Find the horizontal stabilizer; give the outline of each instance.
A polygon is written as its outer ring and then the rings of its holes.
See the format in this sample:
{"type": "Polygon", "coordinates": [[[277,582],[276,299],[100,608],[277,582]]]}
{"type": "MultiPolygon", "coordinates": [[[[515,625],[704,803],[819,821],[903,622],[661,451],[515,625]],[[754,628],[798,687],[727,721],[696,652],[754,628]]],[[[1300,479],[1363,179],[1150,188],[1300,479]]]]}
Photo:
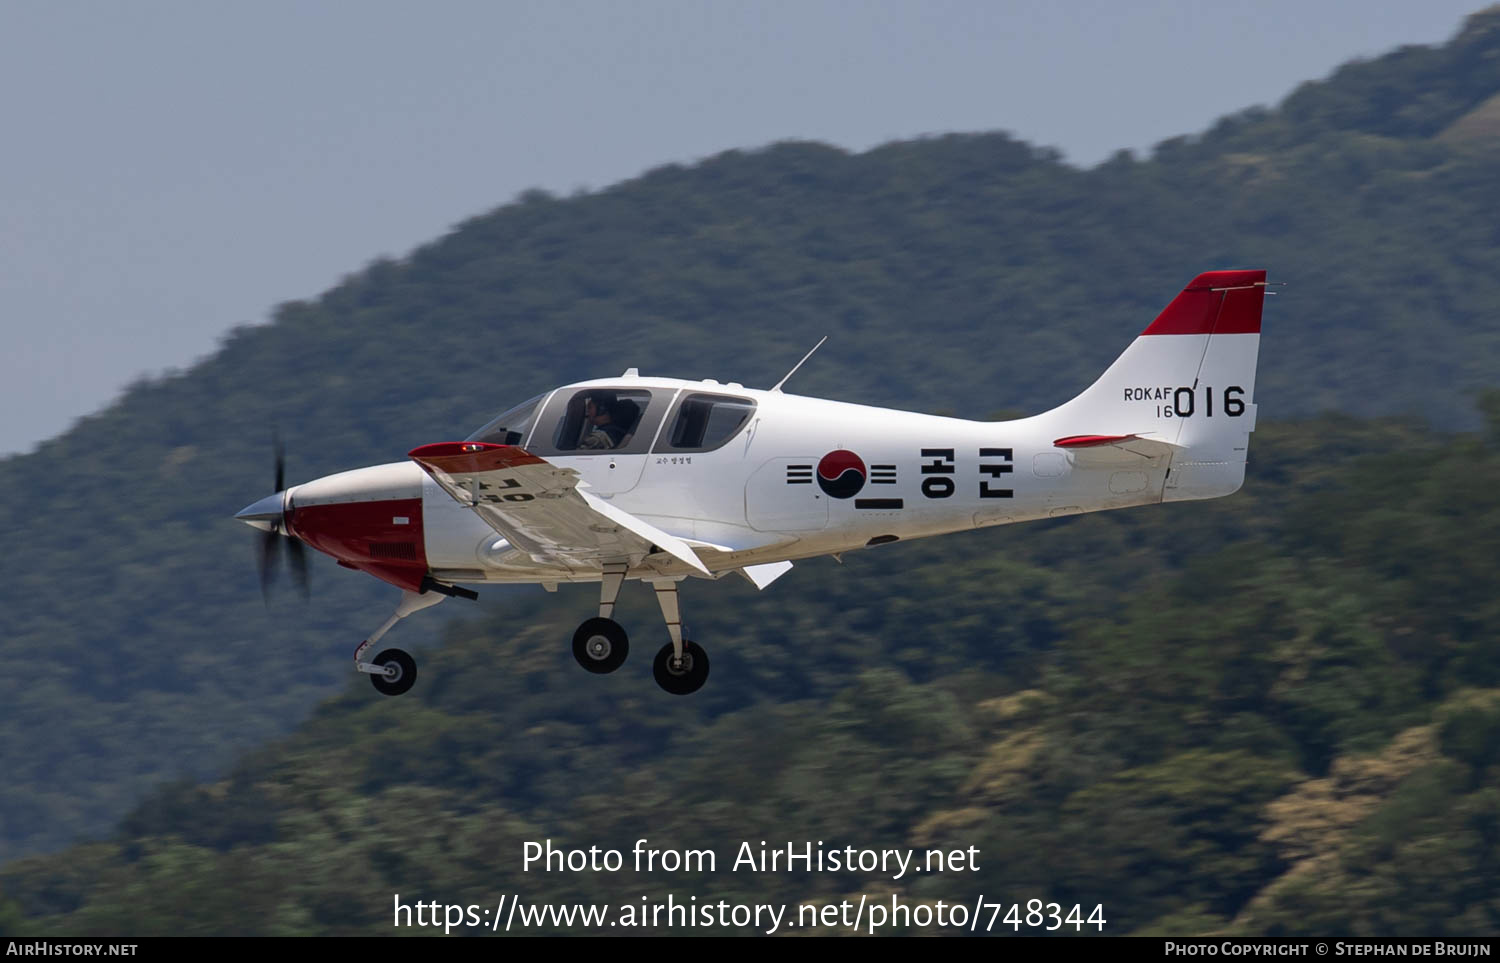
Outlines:
{"type": "Polygon", "coordinates": [[[1075,451],[1089,449],[1114,448],[1152,455],[1167,454],[1177,450],[1182,450],[1183,446],[1157,439],[1147,438],[1137,433],[1118,435],[1091,434],[1066,436],[1055,440],[1053,444],[1058,448],[1075,451]]]}
{"type": "Polygon", "coordinates": [[[1085,434],[1065,436],[1054,441],[1054,446],[1069,453],[1070,460],[1079,468],[1137,467],[1143,462],[1164,458],[1182,450],[1181,446],[1157,439],[1143,437],[1138,433],[1124,434],[1085,434]]]}
{"type": "Polygon", "coordinates": [[[1055,447],[1065,449],[1088,448],[1113,445],[1139,437],[1133,434],[1123,435],[1092,435],[1075,435],[1056,439],[1053,443],[1055,447]]]}

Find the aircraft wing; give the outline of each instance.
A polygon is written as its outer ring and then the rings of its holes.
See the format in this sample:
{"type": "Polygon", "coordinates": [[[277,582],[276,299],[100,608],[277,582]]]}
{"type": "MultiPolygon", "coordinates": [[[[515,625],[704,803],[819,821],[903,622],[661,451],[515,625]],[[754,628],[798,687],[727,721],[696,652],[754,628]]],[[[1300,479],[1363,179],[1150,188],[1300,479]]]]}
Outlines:
{"type": "Polygon", "coordinates": [[[561,468],[519,447],[477,442],[447,442],[422,446],[408,453],[450,496],[471,509],[511,544],[542,564],[592,568],[609,563],[639,564],[649,555],[662,551],[704,575],[712,575],[684,541],[580,488],[576,471],[561,468]]]}

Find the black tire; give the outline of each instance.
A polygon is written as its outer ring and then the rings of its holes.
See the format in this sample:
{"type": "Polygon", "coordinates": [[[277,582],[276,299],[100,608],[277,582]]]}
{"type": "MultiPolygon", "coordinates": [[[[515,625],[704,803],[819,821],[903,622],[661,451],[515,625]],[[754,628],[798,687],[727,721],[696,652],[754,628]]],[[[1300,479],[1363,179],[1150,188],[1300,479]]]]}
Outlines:
{"type": "Polygon", "coordinates": [[[629,653],[628,637],[623,627],[611,619],[599,617],[590,619],[581,624],[575,633],[572,646],[574,657],[582,667],[593,673],[604,674],[614,672],[624,663],[629,653]]]}
{"type": "Polygon", "coordinates": [[[372,662],[381,666],[395,666],[394,678],[381,675],[371,675],[370,679],[375,688],[384,695],[393,696],[402,694],[410,690],[416,681],[417,673],[415,661],[403,650],[393,648],[382,651],[372,662]]]}
{"type": "Polygon", "coordinates": [[[683,640],[683,666],[673,668],[672,664],[674,649],[670,643],[663,647],[657,654],[653,664],[653,673],[658,684],[669,693],[676,695],[688,695],[700,689],[708,677],[710,666],[705,650],[695,642],[683,640]]]}

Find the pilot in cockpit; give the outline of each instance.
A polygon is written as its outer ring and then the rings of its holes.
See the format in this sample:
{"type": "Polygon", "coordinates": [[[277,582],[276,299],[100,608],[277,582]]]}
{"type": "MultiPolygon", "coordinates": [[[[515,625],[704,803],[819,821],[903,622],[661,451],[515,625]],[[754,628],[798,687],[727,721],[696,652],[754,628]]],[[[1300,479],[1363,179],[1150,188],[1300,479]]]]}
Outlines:
{"type": "Polygon", "coordinates": [[[579,449],[609,449],[619,447],[626,433],[626,429],[615,420],[613,416],[617,402],[612,393],[602,393],[587,399],[585,407],[585,432],[579,443],[579,449]]]}

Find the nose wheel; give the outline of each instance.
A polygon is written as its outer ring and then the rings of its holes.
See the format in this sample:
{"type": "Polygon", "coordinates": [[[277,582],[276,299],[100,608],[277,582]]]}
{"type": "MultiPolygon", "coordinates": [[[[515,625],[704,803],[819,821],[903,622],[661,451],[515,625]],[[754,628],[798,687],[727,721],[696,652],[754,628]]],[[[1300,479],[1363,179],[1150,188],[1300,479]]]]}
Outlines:
{"type": "Polygon", "coordinates": [[[447,595],[441,592],[417,592],[404,591],[402,600],[394,612],[380,628],[357,647],[354,657],[355,667],[358,672],[369,675],[375,688],[384,695],[395,696],[409,691],[415,683],[417,674],[415,660],[402,649],[393,648],[382,650],[372,661],[364,662],[364,655],[399,621],[412,613],[441,602],[447,595]]]}
{"type": "Polygon", "coordinates": [[[680,657],[676,654],[674,644],[668,643],[657,654],[653,664],[653,674],[658,684],[666,691],[675,695],[688,695],[700,689],[708,677],[710,665],[706,652],[696,643],[689,640],[681,640],[682,652],[680,657]]]}
{"type": "Polygon", "coordinates": [[[393,648],[382,651],[370,664],[381,671],[369,673],[373,686],[381,693],[388,696],[400,695],[408,691],[415,684],[417,673],[415,661],[403,650],[393,648]]]}
{"type": "Polygon", "coordinates": [[[614,672],[625,662],[629,652],[628,638],[624,628],[610,618],[596,617],[583,622],[574,634],[572,646],[574,657],[583,668],[592,673],[603,674],[614,672]]]}

